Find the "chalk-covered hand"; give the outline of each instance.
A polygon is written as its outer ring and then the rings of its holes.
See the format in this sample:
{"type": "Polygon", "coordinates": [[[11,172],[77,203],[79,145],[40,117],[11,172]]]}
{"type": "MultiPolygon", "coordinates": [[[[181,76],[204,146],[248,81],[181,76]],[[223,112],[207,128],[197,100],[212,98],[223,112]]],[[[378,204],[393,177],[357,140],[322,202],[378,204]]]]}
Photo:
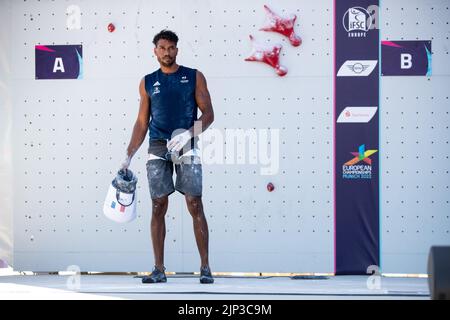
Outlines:
{"type": "Polygon", "coordinates": [[[126,155],[125,159],[122,162],[120,168],[122,170],[126,170],[130,166],[131,158],[130,156],[126,155]]]}
{"type": "Polygon", "coordinates": [[[170,152],[178,152],[189,142],[192,137],[192,135],[189,130],[187,130],[175,136],[168,142],[167,147],[170,152]]]}

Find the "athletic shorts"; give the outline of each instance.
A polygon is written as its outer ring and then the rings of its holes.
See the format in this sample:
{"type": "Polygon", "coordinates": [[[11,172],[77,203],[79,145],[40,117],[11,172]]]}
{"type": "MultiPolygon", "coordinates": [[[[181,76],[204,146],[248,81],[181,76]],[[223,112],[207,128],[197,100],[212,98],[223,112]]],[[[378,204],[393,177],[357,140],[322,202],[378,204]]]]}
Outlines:
{"type": "Polygon", "coordinates": [[[150,140],[148,152],[149,156],[146,166],[150,193],[152,199],[160,198],[171,194],[176,190],[185,195],[198,196],[202,196],[202,167],[200,159],[197,153],[198,149],[194,148],[181,157],[168,155],[168,151],[166,145],[168,140],[150,140]],[[176,174],[176,180],[174,185],[173,176],[174,167],[176,174]]]}

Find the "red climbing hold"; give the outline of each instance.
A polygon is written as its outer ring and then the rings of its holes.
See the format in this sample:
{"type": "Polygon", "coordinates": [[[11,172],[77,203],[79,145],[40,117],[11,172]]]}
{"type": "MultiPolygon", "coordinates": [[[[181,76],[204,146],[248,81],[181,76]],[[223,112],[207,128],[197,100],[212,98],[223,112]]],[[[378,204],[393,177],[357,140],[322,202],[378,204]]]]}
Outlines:
{"type": "Polygon", "coordinates": [[[290,18],[283,18],[274,13],[267,5],[264,5],[265,10],[269,20],[269,24],[259,30],[266,31],[270,31],[277,32],[289,38],[290,43],[294,46],[300,46],[302,42],[301,37],[296,34],[294,30],[295,22],[297,18],[296,14],[292,14],[290,18]]]}
{"type": "Polygon", "coordinates": [[[253,45],[253,51],[250,57],[246,58],[245,61],[256,61],[265,63],[269,65],[274,68],[279,76],[283,76],[287,74],[287,68],[279,64],[279,56],[282,46],[280,44],[270,47],[264,47],[259,44],[255,43],[254,39],[252,35],[249,36],[252,41],[253,45]]]}
{"type": "Polygon", "coordinates": [[[111,31],[111,33],[115,31],[115,27],[114,24],[110,23],[109,23],[107,28],[110,33],[111,31]]]}

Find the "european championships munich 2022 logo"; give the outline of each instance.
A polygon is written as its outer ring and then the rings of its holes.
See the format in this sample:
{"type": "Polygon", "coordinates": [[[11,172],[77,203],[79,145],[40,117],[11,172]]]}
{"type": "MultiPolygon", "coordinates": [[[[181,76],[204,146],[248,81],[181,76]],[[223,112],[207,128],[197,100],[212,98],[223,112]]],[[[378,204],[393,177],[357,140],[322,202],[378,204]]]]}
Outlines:
{"type": "Polygon", "coordinates": [[[372,161],[370,156],[377,152],[377,150],[365,150],[365,146],[364,144],[358,147],[358,152],[350,152],[355,157],[350,160],[343,165],[343,179],[371,179],[372,175],[372,161]],[[359,164],[360,162],[364,162],[364,164],[359,164]]]}

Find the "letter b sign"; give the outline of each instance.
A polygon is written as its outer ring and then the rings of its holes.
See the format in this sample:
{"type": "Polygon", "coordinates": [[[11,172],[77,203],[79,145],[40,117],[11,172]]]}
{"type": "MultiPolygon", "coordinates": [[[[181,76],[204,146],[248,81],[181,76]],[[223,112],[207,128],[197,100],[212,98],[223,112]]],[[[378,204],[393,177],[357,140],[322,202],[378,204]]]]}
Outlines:
{"type": "Polygon", "coordinates": [[[412,67],[412,55],[410,54],[406,54],[402,53],[400,57],[401,57],[401,69],[411,69],[412,67]]]}

